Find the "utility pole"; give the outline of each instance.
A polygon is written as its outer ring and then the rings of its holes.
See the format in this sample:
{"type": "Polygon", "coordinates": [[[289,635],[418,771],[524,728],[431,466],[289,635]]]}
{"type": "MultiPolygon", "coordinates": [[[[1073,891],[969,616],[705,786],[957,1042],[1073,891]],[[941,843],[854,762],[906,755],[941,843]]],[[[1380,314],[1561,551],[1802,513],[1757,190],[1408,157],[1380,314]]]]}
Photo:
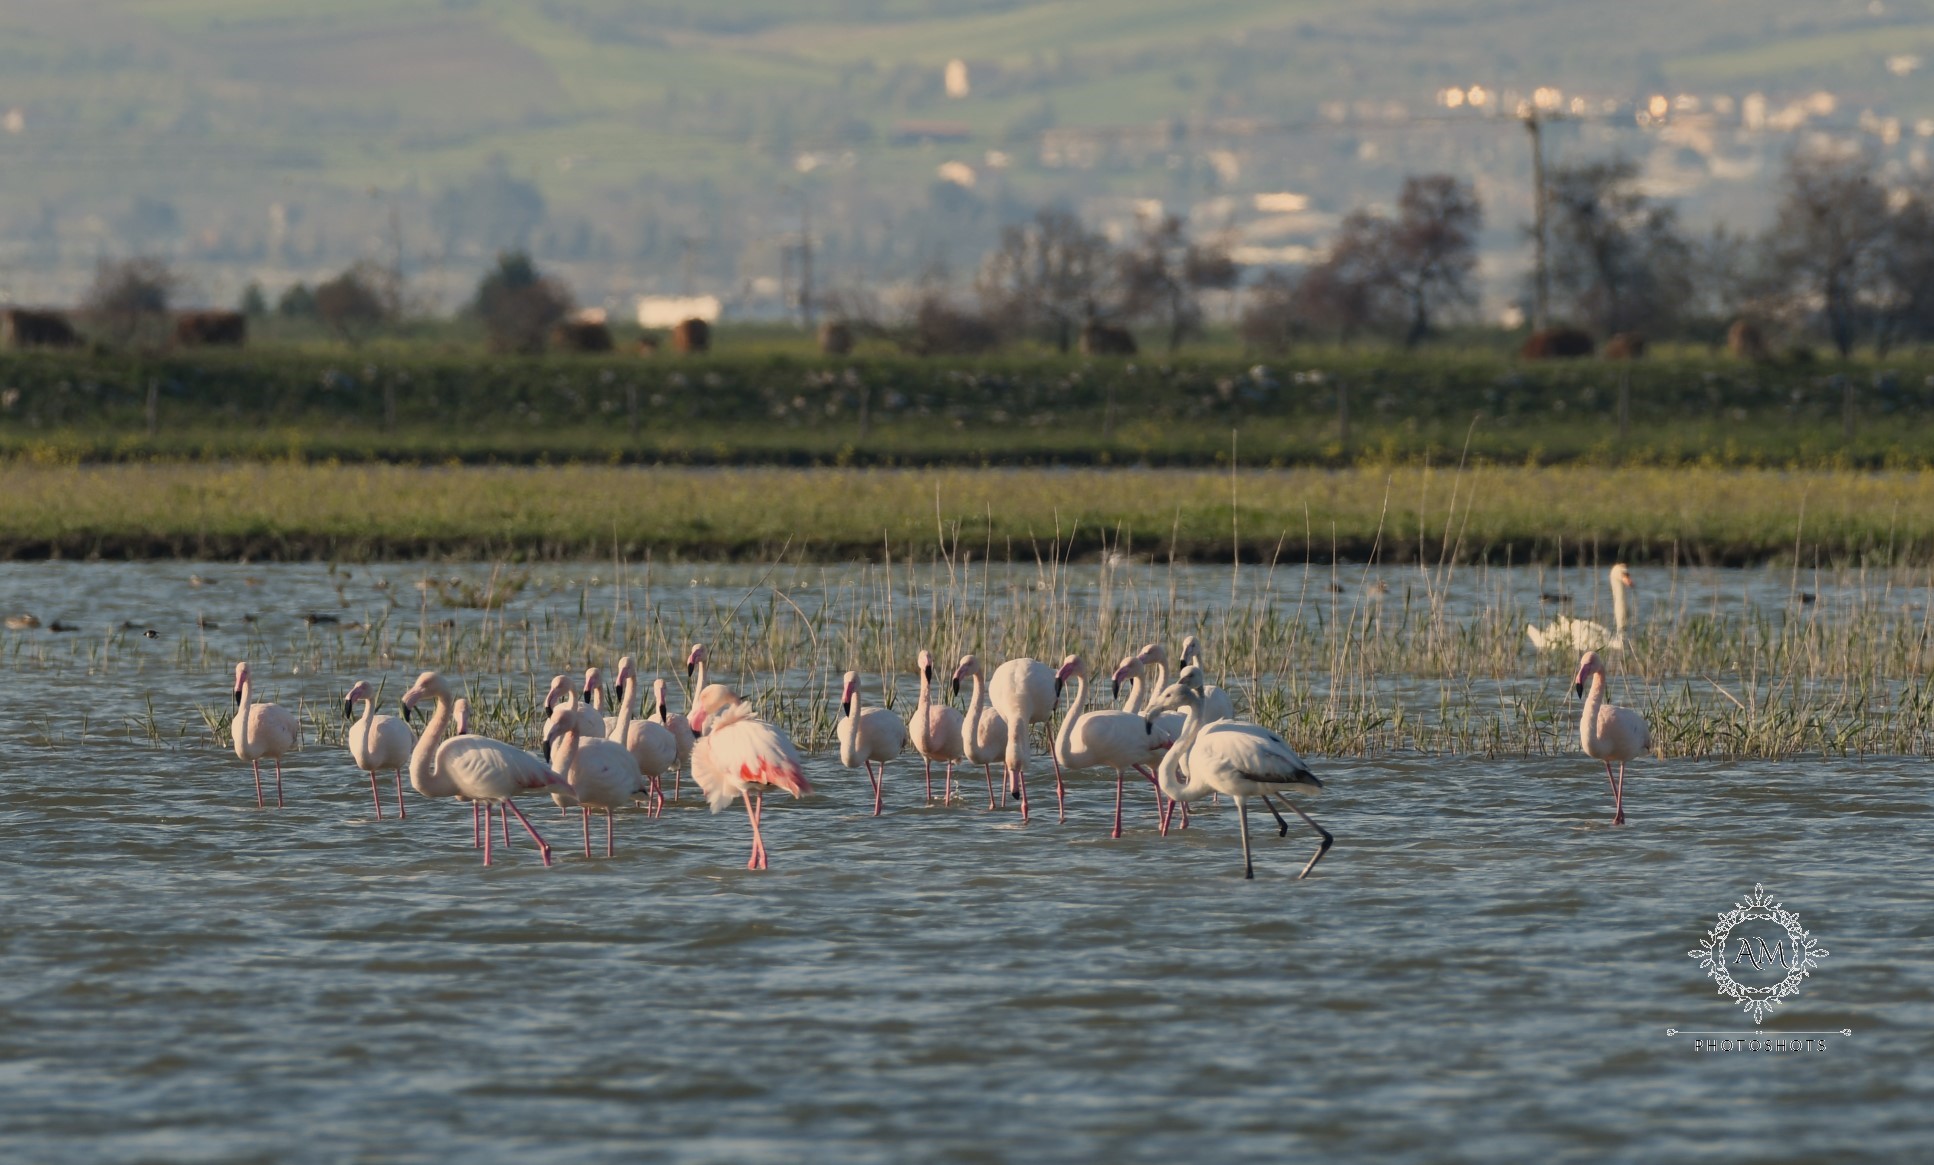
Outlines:
{"type": "Polygon", "coordinates": [[[812,330],[815,325],[812,273],[811,205],[809,196],[801,187],[785,186],[781,192],[798,197],[800,204],[801,226],[799,247],[799,305],[802,322],[807,330],[812,330]]]}
{"type": "Polygon", "coordinates": [[[1534,211],[1534,296],[1532,326],[1534,331],[1540,331],[1548,327],[1548,284],[1546,215],[1547,199],[1542,144],[1542,117],[1534,105],[1524,113],[1523,120],[1531,141],[1534,211]]]}

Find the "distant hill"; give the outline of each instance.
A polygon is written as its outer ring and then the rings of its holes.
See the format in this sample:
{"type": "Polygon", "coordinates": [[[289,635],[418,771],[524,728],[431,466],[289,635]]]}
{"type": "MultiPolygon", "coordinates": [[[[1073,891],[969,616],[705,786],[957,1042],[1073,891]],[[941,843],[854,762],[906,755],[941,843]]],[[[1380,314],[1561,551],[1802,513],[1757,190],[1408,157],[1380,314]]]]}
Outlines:
{"type": "Polygon", "coordinates": [[[229,298],[247,277],[276,283],[400,249],[418,287],[449,300],[497,246],[528,244],[594,299],[691,286],[769,308],[808,206],[824,286],[876,286],[941,266],[961,274],[1004,221],[1045,200],[1065,200],[1118,227],[1151,203],[1195,214],[1198,229],[1231,230],[1256,257],[1294,257],[1356,201],[1388,197],[1405,170],[1442,167],[1480,181],[1499,255],[1513,244],[1524,207],[1524,137],[1510,121],[1444,109],[1442,91],[1526,94],[1543,85],[1587,102],[1590,117],[1551,134],[1554,152],[1622,150],[1645,158],[1659,188],[1690,196],[1704,217],[1757,215],[1768,161],[1809,129],[1863,134],[1910,165],[1934,144],[1934,5],[1925,0],[1460,0],[1053,0],[306,0],[17,0],[0,8],[0,291],[21,299],[71,296],[98,255],[144,250],[172,253],[211,299],[229,298]],[[1662,129],[1639,130],[1632,114],[1654,95],[1697,97],[1662,129]],[[1744,99],[1757,92],[1770,119],[1800,109],[1773,129],[1748,127],[1744,99]],[[1305,194],[1305,211],[1263,210],[1255,194],[1305,194]],[[962,61],[966,95],[949,95],[945,66],[962,61]]]}

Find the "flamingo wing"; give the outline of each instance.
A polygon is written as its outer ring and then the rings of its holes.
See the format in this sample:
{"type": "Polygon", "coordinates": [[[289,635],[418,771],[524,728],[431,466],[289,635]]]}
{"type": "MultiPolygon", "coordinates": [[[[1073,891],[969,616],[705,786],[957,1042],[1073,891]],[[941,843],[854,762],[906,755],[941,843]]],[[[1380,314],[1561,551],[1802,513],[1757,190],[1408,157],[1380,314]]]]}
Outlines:
{"type": "Polygon", "coordinates": [[[1596,726],[1597,738],[1609,747],[1609,760],[1630,759],[1650,750],[1651,742],[1649,727],[1642,715],[1633,709],[1606,704],[1600,707],[1596,726]]]}
{"type": "Polygon", "coordinates": [[[1300,757],[1279,735],[1258,725],[1222,721],[1204,728],[1198,735],[1189,759],[1199,765],[1207,758],[1221,772],[1263,785],[1320,784],[1300,757]]]}
{"type": "Polygon", "coordinates": [[[373,746],[367,759],[376,771],[408,767],[416,737],[407,724],[395,717],[377,716],[374,720],[372,735],[373,746]]]}
{"type": "MultiPolygon", "coordinates": [[[[749,785],[766,785],[785,790],[796,797],[812,792],[812,787],[804,772],[803,764],[791,741],[776,727],[762,720],[747,718],[721,727],[705,739],[711,744],[708,766],[716,773],[728,775],[749,785]]],[[[694,775],[698,777],[698,750],[694,749],[694,775]]]]}
{"type": "Polygon", "coordinates": [[[253,736],[264,749],[263,755],[280,756],[292,751],[300,744],[300,721],[285,708],[276,704],[255,705],[251,710],[251,727],[253,736]]]}
{"type": "Polygon", "coordinates": [[[463,797],[475,800],[494,801],[533,791],[572,793],[571,783],[537,757],[507,744],[476,735],[449,738],[438,748],[435,759],[438,773],[447,773],[463,797]]]}

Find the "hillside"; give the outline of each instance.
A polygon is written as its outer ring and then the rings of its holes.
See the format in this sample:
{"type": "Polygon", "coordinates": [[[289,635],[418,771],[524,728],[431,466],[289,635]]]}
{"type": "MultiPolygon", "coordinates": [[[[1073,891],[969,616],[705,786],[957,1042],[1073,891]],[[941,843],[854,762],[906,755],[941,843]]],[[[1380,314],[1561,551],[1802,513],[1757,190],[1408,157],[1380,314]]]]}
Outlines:
{"type": "Polygon", "coordinates": [[[448,299],[495,247],[523,242],[566,269],[590,299],[689,284],[769,306],[807,199],[826,283],[872,285],[971,262],[1000,221],[1046,199],[1070,199],[1095,218],[1125,223],[1149,199],[1277,255],[1316,243],[1335,214],[1361,200],[1386,197],[1404,170],[1443,167],[1477,178],[1491,208],[1493,249],[1509,250],[1523,209],[1523,136],[1506,118],[1441,118],[1440,90],[1479,84],[1494,92],[1549,85],[1589,99],[1593,119],[1553,135],[1554,149],[1642,154],[1662,187],[1707,201],[1703,216],[1752,217],[1767,166],[1802,128],[1857,129],[1911,161],[1934,107],[1921,56],[1934,60],[1934,5],[1924,2],[1637,0],[1613,7],[1562,0],[1200,0],[934,0],[331,0],[27,0],[0,8],[0,292],[21,300],[70,296],[100,253],[171,252],[197,277],[202,298],[225,299],[250,276],[271,284],[400,248],[420,288],[448,299]],[[1640,133],[1626,110],[1653,93],[1700,97],[1676,133],[1640,133]],[[1775,115],[1818,91],[1833,95],[1778,131],[1743,124],[1743,98],[1761,92],[1775,115]],[[1309,214],[1261,214],[1250,196],[1278,190],[1308,195],[1309,214]],[[968,95],[948,96],[944,65],[965,61],[968,95]]]}

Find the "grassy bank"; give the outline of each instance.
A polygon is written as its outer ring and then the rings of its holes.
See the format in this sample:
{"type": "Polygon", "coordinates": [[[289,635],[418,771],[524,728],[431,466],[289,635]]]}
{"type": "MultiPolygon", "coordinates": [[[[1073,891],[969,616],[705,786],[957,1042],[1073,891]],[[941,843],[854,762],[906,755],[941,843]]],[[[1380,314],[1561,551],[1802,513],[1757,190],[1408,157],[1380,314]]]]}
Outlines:
{"type": "Polygon", "coordinates": [[[1934,465],[1934,360],[1921,355],[1846,364],[1755,366],[1686,350],[1629,365],[1599,361],[1527,364],[1481,350],[1403,353],[1312,350],[1276,360],[1228,355],[1099,361],[1031,355],[943,361],[881,356],[849,361],[784,356],[512,358],[387,348],[358,354],[292,350],[181,354],[149,360],[86,354],[0,355],[0,455],[48,461],[237,460],[793,465],[1094,465],[1205,466],[1226,464],[1233,441],[1242,464],[1347,466],[1445,460],[1462,454],[1507,463],[1901,468],[1934,465]]]}
{"type": "Polygon", "coordinates": [[[1111,552],[1227,562],[1233,547],[1248,561],[1439,560],[1753,563],[1776,560],[1849,563],[1934,561],[1934,473],[1543,467],[1241,470],[741,470],[570,466],[546,469],[252,464],[39,465],[0,463],[0,555],[12,558],[400,559],[443,556],[511,560],[664,556],[761,560],[927,559],[945,550],[962,558],[1023,561],[1111,552]]]}

